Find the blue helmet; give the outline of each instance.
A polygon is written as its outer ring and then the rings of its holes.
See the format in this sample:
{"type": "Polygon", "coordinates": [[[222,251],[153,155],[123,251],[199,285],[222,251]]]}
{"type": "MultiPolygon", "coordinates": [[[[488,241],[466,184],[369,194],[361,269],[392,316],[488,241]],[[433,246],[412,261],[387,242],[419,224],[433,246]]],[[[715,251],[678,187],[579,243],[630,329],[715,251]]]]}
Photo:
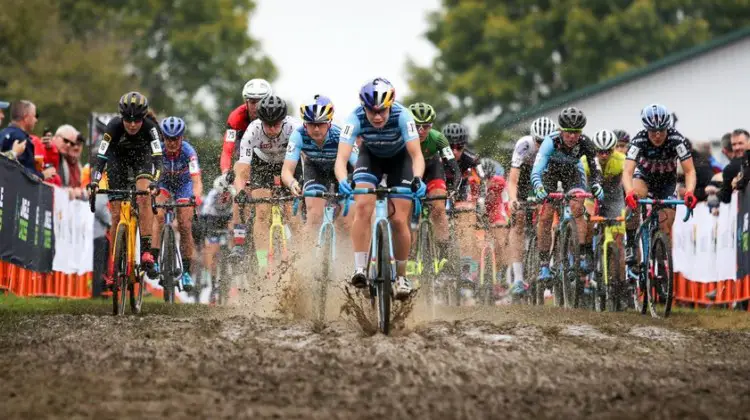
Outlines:
{"type": "Polygon", "coordinates": [[[311,103],[300,105],[300,112],[304,122],[315,123],[325,123],[333,121],[334,107],[332,102],[328,97],[320,95],[315,95],[311,103]]]}
{"type": "Polygon", "coordinates": [[[641,118],[644,128],[648,130],[665,130],[671,126],[671,116],[668,110],[663,105],[657,104],[652,104],[645,107],[641,112],[641,118]]]}
{"type": "Polygon", "coordinates": [[[376,78],[362,86],[359,95],[360,100],[363,106],[372,110],[379,110],[391,107],[395,100],[395,89],[389,81],[383,78],[376,78]]]}
{"type": "Polygon", "coordinates": [[[164,135],[168,137],[179,137],[183,135],[185,131],[186,125],[183,119],[174,116],[170,116],[162,120],[160,124],[161,129],[164,135]]]}

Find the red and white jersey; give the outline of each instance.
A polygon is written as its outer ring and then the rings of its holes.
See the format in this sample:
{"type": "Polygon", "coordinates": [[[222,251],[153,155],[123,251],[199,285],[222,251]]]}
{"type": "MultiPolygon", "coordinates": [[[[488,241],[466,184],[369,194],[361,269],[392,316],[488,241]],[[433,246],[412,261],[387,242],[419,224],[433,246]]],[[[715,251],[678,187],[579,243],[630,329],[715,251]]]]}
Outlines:
{"type": "Polygon", "coordinates": [[[233,161],[237,156],[237,152],[236,143],[240,141],[250,123],[251,123],[246,104],[242,104],[233,110],[230,114],[227,120],[227,128],[224,135],[222,151],[220,159],[220,167],[222,173],[227,172],[232,166],[233,161]]]}
{"type": "Polygon", "coordinates": [[[250,164],[254,155],[265,162],[274,164],[283,163],[290,136],[297,128],[301,126],[301,121],[291,116],[286,116],[283,122],[280,134],[274,138],[270,138],[264,131],[260,120],[253,121],[247,128],[241,140],[239,162],[250,164]]]}
{"type": "Polygon", "coordinates": [[[532,166],[539,148],[537,143],[532,136],[528,135],[521,138],[516,142],[512,156],[511,165],[512,168],[519,168],[523,165],[532,166]]]}

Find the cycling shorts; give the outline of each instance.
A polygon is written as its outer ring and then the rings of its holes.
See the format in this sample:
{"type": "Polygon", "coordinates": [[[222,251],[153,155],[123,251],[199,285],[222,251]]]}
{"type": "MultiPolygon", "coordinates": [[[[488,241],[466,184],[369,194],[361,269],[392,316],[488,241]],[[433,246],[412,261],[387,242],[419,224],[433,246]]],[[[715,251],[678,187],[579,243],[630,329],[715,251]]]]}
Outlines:
{"type": "MultiPolygon", "coordinates": [[[[266,162],[261,159],[254,153],[251,159],[251,175],[247,185],[252,189],[271,189],[274,185],[274,177],[280,177],[283,164],[283,162],[275,163],[266,162]]],[[[302,169],[301,165],[297,165],[295,172],[295,177],[299,182],[302,178],[302,169]]]]}
{"type": "MultiPolygon", "coordinates": [[[[411,157],[408,153],[405,148],[393,156],[386,158],[376,156],[371,154],[364,144],[360,149],[358,159],[354,170],[353,179],[356,184],[369,184],[371,188],[379,184],[385,174],[387,187],[398,187],[411,188],[411,182],[413,178],[412,163],[411,157]]],[[[389,197],[391,198],[412,200],[410,195],[400,195],[396,194],[389,197]]]]}
{"type": "Polygon", "coordinates": [[[193,195],[193,183],[191,179],[186,182],[184,180],[172,179],[161,179],[158,184],[161,190],[160,194],[166,197],[172,197],[179,203],[188,202],[193,195]]]}
{"type": "Polygon", "coordinates": [[[558,191],[558,180],[562,185],[563,192],[567,193],[572,191],[581,190],[585,191],[584,177],[577,165],[556,166],[554,170],[546,170],[543,175],[542,179],[544,188],[549,193],[558,191]]]}
{"type": "MultiPolygon", "coordinates": [[[[120,148],[113,151],[107,162],[107,168],[108,188],[115,190],[127,190],[133,187],[128,181],[130,172],[135,180],[146,179],[153,180],[153,174],[154,168],[152,162],[152,157],[150,148],[135,149],[128,149],[120,148]]],[[[109,194],[109,201],[121,201],[127,198],[119,194],[109,194]]]]}
{"type": "Polygon", "coordinates": [[[677,195],[676,190],[677,182],[675,174],[670,174],[666,176],[657,176],[648,174],[643,172],[640,167],[636,167],[633,177],[635,179],[640,179],[646,183],[649,193],[649,197],[660,200],[676,199],[677,195]]]}
{"type": "Polygon", "coordinates": [[[447,190],[446,179],[444,167],[442,160],[439,155],[435,155],[426,161],[425,164],[424,181],[427,187],[427,192],[428,194],[435,190],[447,190]]]}

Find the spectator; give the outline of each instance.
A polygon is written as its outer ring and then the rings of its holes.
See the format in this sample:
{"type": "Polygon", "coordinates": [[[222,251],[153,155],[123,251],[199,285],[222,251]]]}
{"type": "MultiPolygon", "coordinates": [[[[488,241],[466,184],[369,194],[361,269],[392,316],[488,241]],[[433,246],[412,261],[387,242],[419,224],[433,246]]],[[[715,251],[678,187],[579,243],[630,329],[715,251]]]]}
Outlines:
{"type": "Polygon", "coordinates": [[[65,163],[61,166],[63,170],[68,172],[65,175],[67,186],[71,188],[71,198],[84,198],[82,180],[82,166],[80,162],[80,158],[83,148],[84,140],[80,133],[78,133],[74,144],[70,146],[67,154],[62,156],[65,163]]]}
{"type": "Polygon", "coordinates": [[[99,195],[96,201],[94,227],[94,248],[93,271],[92,294],[94,298],[100,297],[106,283],[105,276],[107,272],[109,249],[109,242],[106,235],[112,223],[111,213],[108,206],[108,200],[106,195],[99,195]]]}
{"type": "Polygon", "coordinates": [[[9,107],[9,103],[4,101],[0,101],[0,126],[2,126],[2,123],[5,117],[4,109],[6,109],[9,107]]]}
{"type": "MultiPolygon", "coordinates": [[[[44,167],[53,166],[59,173],[59,152],[53,142],[54,133],[51,128],[45,127],[41,139],[41,144],[40,150],[42,150],[44,155],[44,167]]],[[[57,186],[62,186],[62,181],[58,173],[46,180],[47,182],[57,186]]]]}
{"type": "Polygon", "coordinates": [[[23,140],[15,140],[11,149],[5,152],[0,153],[8,159],[16,161],[18,156],[22,154],[25,150],[26,146],[26,142],[23,140]]]}
{"type": "Polygon", "coordinates": [[[709,186],[714,175],[714,173],[710,161],[710,143],[705,142],[703,143],[699,143],[694,147],[693,154],[693,159],[696,172],[696,180],[695,195],[699,202],[706,201],[708,193],[704,189],[709,186]]]}
{"type": "Polygon", "coordinates": [[[38,115],[36,107],[31,101],[22,100],[12,104],[11,109],[11,122],[9,126],[0,131],[0,139],[2,143],[0,147],[0,153],[11,149],[16,140],[23,140],[27,143],[24,152],[17,157],[18,162],[25,168],[28,173],[33,175],[42,179],[46,179],[54,175],[56,172],[54,168],[48,168],[41,172],[38,171],[35,165],[35,152],[33,143],[29,134],[33,129],[38,119],[38,115]]]}
{"type": "Polygon", "coordinates": [[[62,180],[62,186],[67,187],[80,187],[80,167],[78,164],[78,157],[80,157],[81,149],[73,151],[78,141],[79,132],[72,126],[66,124],[59,127],[56,132],[53,138],[53,142],[59,153],[58,171],[62,180]],[[71,153],[75,154],[77,153],[77,157],[71,157],[71,153]]]}
{"type": "Polygon", "coordinates": [[[744,129],[735,129],[731,134],[732,153],[734,157],[724,169],[722,173],[722,184],[718,196],[721,202],[730,203],[733,190],[744,188],[744,183],[740,183],[743,177],[739,175],[742,170],[742,166],[745,152],[748,148],[748,142],[750,138],[750,133],[744,129]]]}

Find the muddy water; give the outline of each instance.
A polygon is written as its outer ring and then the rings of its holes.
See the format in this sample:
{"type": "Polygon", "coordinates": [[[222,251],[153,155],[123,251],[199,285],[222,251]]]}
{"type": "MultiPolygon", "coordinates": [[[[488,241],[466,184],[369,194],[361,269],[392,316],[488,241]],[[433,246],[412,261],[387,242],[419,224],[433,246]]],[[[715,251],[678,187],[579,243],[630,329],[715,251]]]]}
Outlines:
{"type": "Polygon", "coordinates": [[[333,418],[350,419],[421,418],[748,418],[750,406],[750,335],[746,331],[693,328],[687,315],[676,314],[674,321],[654,321],[631,314],[600,314],[544,308],[502,307],[440,311],[438,320],[425,320],[418,307],[395,336],[368,335],[348,316],[336,316],[322,327],[288,314],[252,315],[245,305],[232,308],[208,308],[183,316],[150,315],[119,318],[103,315],[21,315],[1,323],[0,344],[3,366],[0,370],[0,412],[3,418],[77,418],[84,417],[155,418],[333,418]]]}

